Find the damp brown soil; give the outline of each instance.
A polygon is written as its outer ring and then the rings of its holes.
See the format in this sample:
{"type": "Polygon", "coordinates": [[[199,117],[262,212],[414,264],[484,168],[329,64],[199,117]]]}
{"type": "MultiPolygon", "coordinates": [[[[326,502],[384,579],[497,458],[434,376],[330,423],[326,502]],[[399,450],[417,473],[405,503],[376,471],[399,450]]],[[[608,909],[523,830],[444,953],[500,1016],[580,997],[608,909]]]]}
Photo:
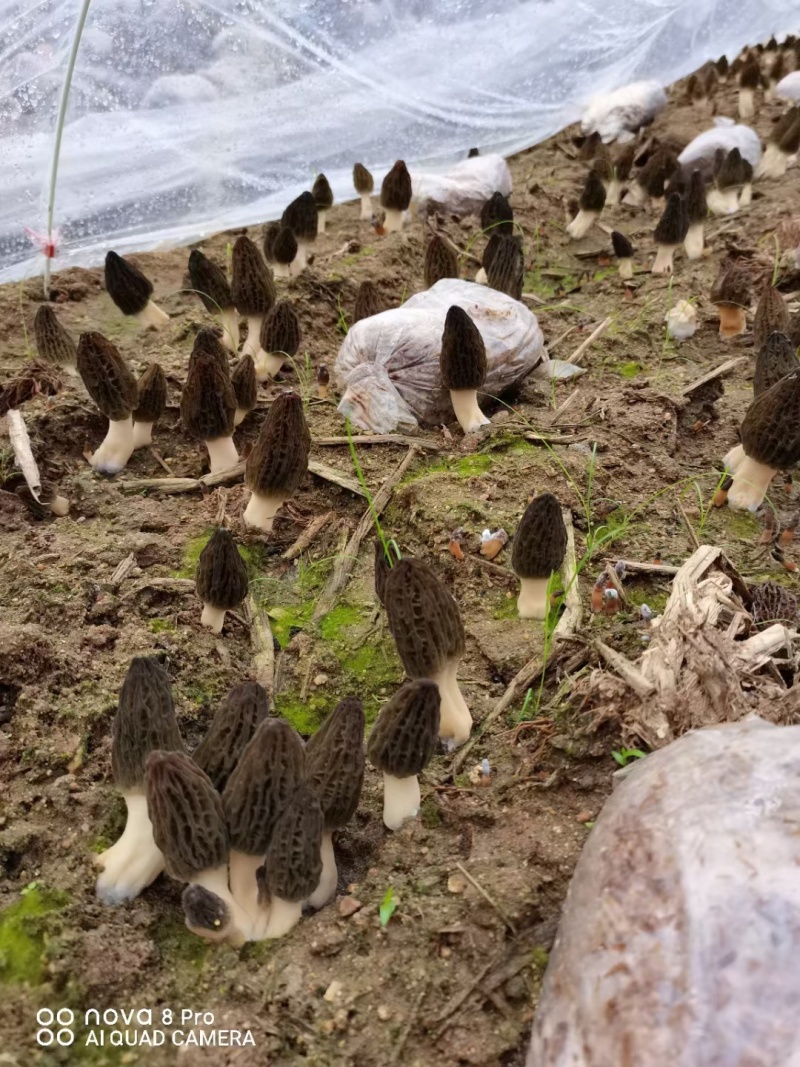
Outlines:
{"type": "MultiPolygon", "coordinates": [[[[584,615],[578,635],[544,680],[494,721],[457,772],[447,754],[438,755],[424,777],[421,818],[396,834],[382,828],[378,776],[369,770],[358,814],[336,842],[341,874],[337,899],[278,943],[209,948],[183,928],[178,884],[162,877],[131,904],[109,909],[95,900],[92,857],[119,833],[124,811],[110,779],[109,729],[119,686],[132,655],[159,654],[168,665],[186,744],[199,742],[223,693],[253,671],[253,647],[246,619],[235,614],[218,638],[201,628],[191,579],[205,538],[222,517],[241,541],[256,602],[269,617],[275,646],[275,710],[308,736],[345,693],[359,694],[371,721],[403,675],[372,588],[372,540],[366,540],[345,592],[322,618],[314,610],[337,555],[366,509],[364,497],[311,474],[279,516],[269,540],[244,532],[242,484],[176,495],[124,488],[123,479],[200,476],[206,456],[181,430],[177,404],[193,335],[209,319],[187,288],[186,250],[137,255],[171,323],[158,333],[120,315],[103,289],[101,270],[72,269],[54,276],[58,315],[74,334],[92,328],[110,337],[138,372],[154,359],[167,371],[170,405],[151,450],[138,451],[118,482],[96,478],[82,454],[104,434],[104,421],[72,377],[56,397],[29,400],[23,410],[41,468],[73,501],[68,519],[41,518],[24,507],[7,437],[0,440],[0,995],[3,1062],[59,1064],[209,1064],[520,1067],[543,972],[571,872],[613,778],[620,739],[607,723],[599,730],[572,691],[575,680],[594,667],[593,638],[635,656],[647,638],[639,607],[662,608],[670,586],[659,576],[626,579],[627,604],[613,617],[589,614],[590,589],[608,559],[683,561],[699,539],[720,544],[745,576],[795,581],[759,543],[761,520],[708,506],[752,391],[753,341],[720,339],[708,293],[727,249],[752,253],[754,269],[771,276],[778,224],[800,210],[796,174],[758,186],[749,209],[707,226],[709,254],[694,264],[678,253],[675,278],[651,277],[653,216],[617,207],[603,219],[630,234],[637,248],[635,288],[625,296],[600,228],[575,245],[565,238],[565,200],[577,196],[585,171],[566,132],[512,159],[514,212],[526,236],[526,301],[538,316],[552,355],[564,359],[607,317],[611,323],[579,360],[588,373],[568,384],[527,381],[494,415],[489,435],[465,443],[457,424],[425,429],[437,450],[417,454],[381,519],[402,550],[432,562],[459,602],[468,635],[460,682],[477,721],[489,714],[518,670],[543,648],[542,626],[517,620],[508,548],[488,567],[477,553],[483,529],[513,531],[529,496],[550,489],[574,514],[584,615]],[[35,1038],[39,1008],[208,1010],[220,1029],[252,1030],[253,1049],[38,1047],[35,1038]],[[684,404],[682,387],[734,356],[742,358],[714,404],[684,404]],[[679,348],[666,337],[664,316],[679,298],[694,302],[699,330],[679,348]],[[311,521],[331,515],[312,545],[292,562],[281,557],[311,521]],[[462,560],[447,551],[455,529],[462,530],[462,560]],[[533,431],[558,438],[549,448],[530,438],[533,431]],[[130,556],[132,570],[115,582],[115,569],[130,556]],[[486,758],[491,772],[483,785],[475,767],[486,758]]],[[[372,279],[389,307],[422,288],[424,228],[419,218],[403,233],[378,238],[350,203],[332,210],[309,271],[277,288],[295,303],[304,335],[300,353],[236,433],[240,450],[254,440],[270,397],[288,385],[302,392],[314,441],[345,432],[334,402],[317,399],[315,369],[334,363],[360,280],[372,279]]],[[[32,356],[32,322],[42,291],[34,280],[0,289],[0,375],[11,379],[32,356]]],[[[681,103],[676,92],[651,133],[683,143],[710,124],[710,110],[681,103]]],[[[373,494],[404,457],[405,444],[357,446],[365,480],[373,494]]],[[[312,456],[352,479],[355,471],[347,446],[314,444],[312,456]]],[[[463,248],[478,234],[478,219],[441,219],[442,226],[463,248]]],[[[203,249],[224,263],[234,234],[203,241],[203,249]]],[[[733,115],[736,95],[729,87],[718,94],[718,111],[733,115]]],[[[779,109],[765,105],[755,125],[765,136],[779,109]]],[[[793,511],[792,495],[773,489],[778,512],[793,511]]]]}

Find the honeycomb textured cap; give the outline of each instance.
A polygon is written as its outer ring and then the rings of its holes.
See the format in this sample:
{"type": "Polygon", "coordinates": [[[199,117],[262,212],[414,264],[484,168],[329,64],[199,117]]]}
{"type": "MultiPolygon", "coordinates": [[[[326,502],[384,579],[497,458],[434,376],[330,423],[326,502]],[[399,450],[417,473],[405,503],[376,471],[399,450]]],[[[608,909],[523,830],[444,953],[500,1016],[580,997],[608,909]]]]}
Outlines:
{"type": "Polygon", "coordinates": [[[135,657],[131,662],[121,688],[111,731],[112,746],[111,759],[114,781],[121,792],[142,791],[145,779],[145,760],[149,752],[156,750],[184,751],[174,708],[169,675],[155,657],[135,657]]]}
{"type": "Polygon", "coordinates": [[[277,303],[265,317],[262,326],[260,336],[260,343],[263,350],[269,353],[283,353],[290,357],[296,355],[301,343],[301,333],[299,320],[293,305],[288,301],[284,300],[277,303]]]}
{"type": "Polygon", "coordinates": [[[291,229],[298,241],[311,242],[316,239],[318,224],[318,208],[312,193],[307,191],[301,194],[286,207],[281,219],[282,225],[291,229]]]}
{"type": "Polygon", "coordinates": [[[800,369],[784,377],[756,398],[746,412],[741,428],[741,441],[746,455],[765,465],[777,470],[788,470],[800,461],[800,369]]]}
{"type": "Polygon", "coordinates": [[[786,155],[795,155],[800,147],[800,108],[793,108],[794,115],[793,120],[783,132],[779,142],[779,147],[782,153],[786,155]]]}
{"type": "Polygon", "coordinates": [[[653,153],[639,174],[638,181],[650,197],[657,199],[664,195],[666,183],[679,166],[677,157],[669,148],[660,148],[653,153]]]}
{"type": "Polygon", "coordinates": [[[796,355],[795,347],[786,335],[777,331],[770,334],[764,344],[760,349],[756,361],[753,382],[753,391],[756,398],[788,374],[800,368],[796,355]]]}
{"type": "Polygon", "coordinates": [[[311,438],[304,414],[301,398],[296,393],[287,392],[278,396],[272,404],[260,430],[259,435],[246,463],[245,480],[247,486],[251,491],[262,494],[283,492],[287,494],[294,492],[302,482],[307,472],[311,438]]]}
{"type": "Polygon", "coordinates": [[[223,794],[223,805],[232,847],[248,855],[261,856],[265,854],[277,820],[286,808],[296,788],[306,781],[306,766],[304,745],[300,737],[288,723],[278,718],[269,718],[260,723],[230,776],[223,794]]]}
{"type": "Polygon", "coordinates": [[[618,181],[623,182],[628,180],[633,166],[636,153],[636,147],[633,142],[620,150],[615,161],[615,170],[618,181]]]}
{"type": "Polygon", "coordinates": [[[505,196],[500,191],[495,191],[492,195],[482,206],[480,216],[480,228],[485,231],[489,230],[493,233],[513,234],[513,211],[505,196]]]}
{"type": "Polygon", "coordinates": [[[235,307],[240,314],[246,316],[265,315],[273,305],[276,297],[274,282],[271,272],[255,243],[245,235],[240,235],[234,244],[232,255],[232,274],[231,293],[235,307]]]}
{"type": "Polygon", "coordinates": [[[386,581],[391,570],[389,562],[387,559],[383,543],[380,538],[376,538],[374,545],[374,582],[376,597],[382,605],[385,605],[385,589],[386,581]]]}
{"type": "Polygon", "coordinates": [[[708,213],[705,186],[702,174],[699,170],[693,170],[688,183],[685,201],[687,219],[690,226],[705,222],[708,213]]]}
{"type": "Polygon", "coordinates": [[[223,270],[200,251],[196,249],[191,251],[188,263],[188,268],[191,285],[196,292],[206,309],[212,314],[218,314],[220,310],[231,308],[234,304],[230,286],[223,270]]]}
{"type": "Polygon", "coordinates": [[[281,226],[276,234],[272,249],[272,255],[275,262],[285,266],[290,265],[297,255],[298,249],[297,241],[293,232],[288,226],[281,226]]]}
{"type": "Polygon", "coordinates": [[[675,247],[681,244],[686,236],[688,229],[688,222],[682,198],[679,194],[673,193],[669,198],[654,233],[654,239],[657,245],[675,247]]]}
{"type": "Polygon", "coordinates": [[[434,234],[428,242],[425,250],[424,265],[424,277],[425,285],[429,288],[441,279],[459,277],[458,261],[456,254],[450,246],[445,243],[439,235],[434,234]]]}
{"type": "Polygon", "coordinates": [[[775,623],[781,623],[791,626],[796,625],[798,612],[798,599],[790,590],[773,581],[767,581],[755,586],[752,592],[751,614],[759,629],[764,629],[775,623]]]}
{"type": "Polygon", "coordinates": [[[356,192],[360,195],[367,195],[372,193],[374,189],[374,179],[369,170],[360,163],[355,163],[353,170],[353,182],[356,192]]]}
{"type": "Polygon", "coordinates": [[[751,58],[746,62],[741,71],[739,77],[739,84],[742,89],[757,89],[761,83],[761,70],[759,62],[756,58],[751,58]]]}
{"type": "Polygon", "coordinates": [[[269,698],[264,688],[256,681],[246,681],[236,685],[218,707],[207,734],[193,753],[193,760],[208,776],[218,791],[222,794],[239,759],[261,723],[269,716],[269,698]]]}
{"type": "Polygon", "coordinates": [[[231,376],[231,381],[238,408],[248,412],[257,405],[258,388],[254,362],[250,354],[244,354],[237,362],[231,376]]]}
{"type": "Polygon", "coordinates": [[[726,260],[721,265],[710,295],[711,303],[720,306],[746,307],[750,300],[752,284],[750,275],[746,268],[736,261],[726,260]]]}
{"type": "Polygon", "coordinates": [[[434,754],[438,741],[440,714],[440,696],[438,686],[427,678],[406,683],[384,706],[370,733],[367,750],[369,761],[377,770],[399,778],[409,777],[421,773],[434,754]]]}
{"type": "Polygon", "coordinates": [[[263,233],[263,251],[266,262],[271,264],[275,259],[274,248],[277,237],[282,228],[280,222],[273,221],[265,225],[263,233]]]}
{"type": "Polygon", "coordinates": [[[216,360],[225,376],[230,374],[227,353],[220,340],[219,333],[212,327],[203,327],[196,334],[189,362],[189,369],[198,355],[210,355],[216,360]]]}
{"type": "Polygon", "coordinates": [[[59,320],[51,304],[43,303],[38,307],[34,320],[34,333],[37,353],[41,361],[47,364],[55,364],[63,366],[75,366],[77,354],[75,341],[59,320]]]}
{"type": "Polygon", "coordinates": [[[780,293],[771,285],[766,285],[759,298],[753,322],[753,338],[755,346],[759,350],[765,344],[770,334],[777,332],[787,334],[789,329],[790,317],[787,305],[780,293]]]}
{"type": "Polygon", "coordinates": [[[325,830],[329,831],[343,827],[354,815],[359,803],[365,770],[364,747],[365,718],[361,701],[356,696],[348,696],[341,701],[306,745],[306,758],[309,783],[318,797],[324,816],[325,830]]]}
{"type": "Polygon", "coordinates": [[[624,235],[617,231],[612,231],[611,237],[614,254],[618,259],[628,258],[632,258],[634,253],[633,247],[629,239],[624,235]]]}
{"type": "Polygon", "coordinates": [[[783,138],[791,128],[795,122],[796,118],[800,117],[800,108],[794,106],[786,112],[775,122],[768,138],[768,142],[779,146],[783,138]]]}
{"type": "Polygon", "coordinates": [[[466,311],[455,305],[448,309],[445,320],[440,358],[441,377],[444,387],[449,390],[476,390],[482,387],[486,379],[487,365],[485,345],[479,330],[466,311]]]}
{"type": "Polygon", "coordinates": [[[733,148],[726,156],[716,176],[716,183],[719,189],[737,188],[752,180],[753,174],[752,167],[748,161],[743,158],[738,148],[733,148]]]}
{"type": "Polygon", "coordinates": [[[205,441],[233,435],[236,400],[226,363],[224,371],[217,357],[206,349],[196,350],[191,357],[180,403],[181,419],[188,432],[198,439],[205,441]]]}
{"type": "Polygon", "coordinates": [[[384,594],[389,626],[395,641],[399,656],[408,675],[413,678],[426,678],[438,672],[449,660],[462,657],[465,649],[465,635],[460,611],[449,591],[439,580],[431,568],[415,558],[406,557],[395,564],[387,577],[384,594]]]}
{"type": "Polygon", "coordinates": [[[316,178],[312,187],[312,195],[316,206],[318,210],[327,210],[333,206],[334,199],[332,190],[328,181],[324,174],[320,173],[316,178]]]}
{"type": "Polygon", "coordinates": [[[321,847],[324,819],[320,802],[311,788],[304,784],[296,788],[276,824],[265,857],[264,885],[270,895],[291,902],[297,902],[306,899],[318,886],[322,870],[321,847]]]}
{"type": "Polygon", "coordinates": [[[155,422],[162,417],[166,409],[167,399],[167,383],[165,373],[159,363],[153,362],[147,366],[137,384],[137,406],[133,413],[134,420],[141,422],[155,422]]]}
{"type": "Polygon", "coordinates": [[[90,396],[104,416],[113,421],[118,421],[129,417],[138,403],[137,384],[132,372],[113,344],[99,333],[89,332],[80,336],[77,351],[77,369],[90,396]]]}
{"type": "Polygon", "coordinates": [[[517,300],[521,300],[524,278],[524,259],[521,242],[519,236],[500,236],[497,241],[495,250],[486,269],[489,286],[517,300]]]}
{"type": "Polygon", "coordinates": [[[412,186],[411,177],[403,160],[397,160],[384,178],[382,183],[380,201],[383,208],[388,210],[405,211],[409,208],[412,196],[412,186]]]}
{"type": "Polygon", "coordinates": [[[365,280],[360,283],[356,297],[353,315],[353,325],[363,319],[382,313],[386,308],[374,283],[369,280],[365,280]]]}
{"type": "Polygon", "coordinates": [[[188,925],[195,929],[202,929],[214,932],[223,930],[231,920],[231,914],[229,908],[219,896],[204,887],[194,884],[190,884],[184,890],[181,898],[182,908],[188,925]]]}
{"type": "Polygon", "coordinates": [[[579,201],[581,210],[587,212],[598,213],[603,210],[606,198],[605,188],[597,170],[593,168],[588,174],[579,201]]]}
{"type": "Polygon", "coordinates": [[[113,251],[108,251],[105,261],[105,282],[106,288],[115,305],[126,315],[134,315],[142,311],[148,303],[153,292],[153,285],[143,272],[113,251]]]}
{"type": "Polygon", "coordinates": [[[227,864],[229,848],[221,800],[209,779],[186,754],[176,752],[153,751],[147,756],[145,781],[147,802],[155,843],[164,855],[166,870],[173,878],[189,882],[200,873],[227,864]]]}
{"type": "Polygon", "coordinates": [[[545,493],[535,498],[526,508],[513,540],[512,565],[514,572],[521,578],[546,578],[561,568],[566,551],[567,535],[560,504],[553,494],[545,493]]]}
{"type": "Polygon", "coordinates": [[[246,566],[229,531],[220,527],[212,536],[200,553],[196,576],[196,591],[199,598],[214,607],[226,610],[232,610],[238,606],[247,594],[248,588],[248,578],[246,566]]]}

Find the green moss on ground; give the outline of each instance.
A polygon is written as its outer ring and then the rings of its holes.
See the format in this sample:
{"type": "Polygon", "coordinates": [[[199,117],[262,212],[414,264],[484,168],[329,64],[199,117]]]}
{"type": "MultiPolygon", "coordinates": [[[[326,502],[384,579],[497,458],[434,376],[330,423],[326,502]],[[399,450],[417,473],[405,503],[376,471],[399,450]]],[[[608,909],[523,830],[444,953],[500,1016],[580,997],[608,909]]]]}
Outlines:
{"type": "Polygon", "coordinates": [[[180,569],[172,573],[172,577],[184,579],[191,579],[195,577],[200,554],[214,532],[215,528],[209,527],[203,533],[189,541],[185,546],[180,569]]]}
{"type": "Polygon", "coordinates": [[[202,938],[190,932],[178,915],[172,912],[168,912],[159,917],[152,932],[153,939],[160,949],[163,958],[169,960],[171,968],[182,965],[201,970],[207,959],[211,950],[211,944],[202,938]]]}
{"type": "Polygon", "coordinates": [[[65,906],[69,898],[65,893],[49,889],[34,882],[22,891],[22,900],[0,911],[0,984],[36,986],[42,983],[46,976],[46,950],[49,936],[53,926],[52,917],[65,906]]]}

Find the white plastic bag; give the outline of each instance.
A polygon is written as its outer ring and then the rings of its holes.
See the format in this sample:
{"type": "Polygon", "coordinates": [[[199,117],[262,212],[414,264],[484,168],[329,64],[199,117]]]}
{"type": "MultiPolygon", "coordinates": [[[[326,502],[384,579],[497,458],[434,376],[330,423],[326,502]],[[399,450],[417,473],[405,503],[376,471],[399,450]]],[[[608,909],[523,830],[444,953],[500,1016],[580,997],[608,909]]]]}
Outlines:
{"type": "Polygon", "coordinates": [[[639,129],[652,123],[655,118],[666,106],[666,95],[660,83],[652,81],[641,81],[624,86],[612,92],[596,96],[590,103],[581,122],[582,131],[586,134],[599,133],[604,144],[616,141],[622,143],[631,140],[639,129]]]}
{"type": "Polygon", "coordinates": [[[491,154],[464,159],[443,174],[419,171],[411,173],[414,199],[421,204],[430,201],[439,208],[459,217],[479,212],[484,203],[498,190],[506,197],[512,192],[512,180],[509,168],[504,158],[500,155],[491,154]]]}
{"type": "Polygon", "coordinates": [[[751,127],[740,124],[733,124],[729,120],[719,119],[713,127],[696,136],[684,149],[678,157],[679,163],[685,167],[693,163],[699,166],[710,165],[713,161],[717,149],[722,148],[727,154],[734,148],[738,148],[742,156],[755,168],[760,161],[762,153],[760,137],[751,127]]]}
{"type": "Polygon", "coordinates": [[[369,432],[387,433],[399,426],[434,423],[453,416],[449,395],[442,385],[439,360],[446,311],[455,304],[468,312],[480,331],[486,347],[488,374],[481,393],[497,397],[541,362],[549,362],[536,316],[525,306],[505,294],[477,283],[445,278],[426,291],[412,296],[403,306],[362,320],[351,328],[340,349],[334,368],[335,383],[342,395],[338,410],[358,427],[369,432]]]}
{"type": "Polygon", "coordinates": [[[800,102],[800,71],[793,71],[784,77],[776,86],[776,96],[780,99],[796,103],[800,102]]]}
{"type": "Polygon", "coordinates": [[[800,1066],[800,968],[796,957],[800,934],[800,726],[779,727],[754,718],[689,734],[634,765],[603,808],[575,870],[534,1023],[527,1067],[794,1067],[800,1066]]]}

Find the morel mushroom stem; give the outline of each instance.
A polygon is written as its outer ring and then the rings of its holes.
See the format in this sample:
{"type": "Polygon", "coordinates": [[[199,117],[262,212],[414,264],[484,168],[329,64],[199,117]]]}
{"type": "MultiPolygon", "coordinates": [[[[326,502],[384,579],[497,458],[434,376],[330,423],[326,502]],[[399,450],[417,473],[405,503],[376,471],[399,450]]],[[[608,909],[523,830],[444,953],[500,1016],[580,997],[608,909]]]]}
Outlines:
{"type": "Polygon", "coordinates": [[[476,273],[475,278],[475,284],[488,285],[488,278],[486,270],[482,265],[476,273]]]}
{"type": "Polygon", "coordinates": [[[290,932],[297,924],[302,916],[302,901],[292,902],[273,895],[269,907],[269,916],[263,936],[266,939],[272,939],[279,938],[290,932]]]}
{"type": "Polygon", "coordinates": [[[448,750],[452,750],[462,745],[469,739],[472,727],[472,717],[457,681],[458,658],[445,663],[441,670],[431,674],[431,680],[437,684],[441,698],[439,736],[448,750]]]}
{"type": "Polygon", "coordinates": [[[402,231],[405,212],[400,210],[386,208],[385,212],[384,230],[387,233],[402,231]]]}
{"type": "Polygon", "coordinates": [[[208,451],[210,471],[213,474],[225,471],[235,466],[240,460],[232,437],[225,436],[204,442],[208,451]]]}
{"type": "Polygon", "coordinates": [[[363,221],[371,221],[373,213],[372,204],[372,199],[370,193],[362,193],[360,196],[361,209],[360,214],[360,219],[363,221]]]}
{"type": "Polygon", "coordinates": [[[135,313],[135,317],[143,326],[148,327],[160,328],[170,321],[169,316],[156,304],[152,301],[148,301],[144,308],[139,312],[135,313]]]}
{"type": "Polygon", "coordinates": [[[549,578],[545,577],[533,577],[531,578],[520,578],[520,590],[517,605],[520,618],[543,620],[547,617],[548,601],[547,593],[549,578]]]}
{"type": "Polygon", "coordinates": [[[278,354],[268,353],[262,347],[259,351],[255,359],[255,368],[258,381],[262,383],[276,376],[280,371],[283,365],[285,358],[283,354],[278,354]]]}
{"type": "Polygon", "coordinates": [[[667,245],[658,245],[656,258],[650,273],[657,274],[673,274],[673,257],[677,246],[667,245]]]}
{"type": "Polygon", "coordinates": [[[740,190],[737,186],[724,189],[714,188],[708,191],[707,201],[709,210],[716,216],[724,216],[736,213],[740,205],[740,190]]]}
{"type": "Polygon", "coordinates": [[[589,231],[600,216],[600,212],[580,209],[575,217],[567,226],[567,232],[572,238],[577,240],[583,238],[589,231]]]}
{"type": "Polygon", "coordinates": [[[222,309],[221,314],[221,322],[222,334],[221,343],[229,350],[234,353],[238,352],[239,336],[239,317],[235,307],[222,309]]]}
{"type": "Polygon", "coordinates": [[[704,224],[701,222],[689,226],[684,242],[684,249],[689,260],[696,260],[702,257],[704,249],[704,224]]]}
{"type": "Polygon", "coordinates": [[[418,814],[421,803],[421,796],[419,780],[416,775],[400,778],[384,772],[383,777],[384,794],[383,817],[384,824],[391,830],[398,830],[406,819],[414,818],[418,814]]]}
{"type": "Polygon", "coordinates": [[[264,934],[268,919],[268,908],[259,902],[259,889],[256,871],[263,865],[263,857],[248,855],[237,850],[231,850],[229,858],[229,869],[230,891],[239,908],[250,917],[250,926],[254,940],[260,939],[264,934]]]}
{"type": "Polygon", "coordinates": [[[629,257],[623,257],[618,260],[618,269],[619,277],[624,280],[629,280],[633,278],[634,271],[633,266],[633,259],[629,257]]]}
{"type": "Polygon", "coordinates": [[[334,896],[338,882],[338,872],[333,845],[332,832],[327,830],[322,833],[321,846],[322,872],[318,886],[311,895],[307,902],[313,909],[319,909],[329,902],[334,896]]]}
{"type": "Polygon", "coordinates": [[[53,515],[57,517],[64,517],[68,515],[70,506],[68,498],[62,496],[56,492],[49,504],[50,509],[53,515]]]}
{"type": "Polygon", "coordinates": [[[477,400],[477,394],[475,390],[463,389],[455,390],[450,390],[451,401],[457,420],[465,433],[470,433],[490,423],[490,419],[481,412],[477,400]]]}
{"type": "Polygon", "coordinates": [[[726,305],[719,305],[720,325],[719,333],[723,337],[733,337],[742,334],[746,331],[746,318],[744,308],[736,306],[726,305]]]}
{"type": "Polygon", "coordinates": [[[755,95],[753,89],[740,87],[739,92],[738,107],[739,117],[742,119],[752,119],[755,115],[755,95]]]}
{"type": "Polygon", "coordinates": [[[144,447],[148,447],[152,445],[152,432],[154,424],[153,422],[138,421],[133,423],[133,446],[134,450],[144,447]]]}
{"type": "Polygon", "coordinates": [[[327,210],[318,207],[318,226],[317,231],[318,235],[324,235],[326,232],[326,218],[327,210]]]}
{"type": "Polygon", "coordinates": [[[149,817],[146,796],[142,793],[124,794],[127,810],[127,821],[122,835],[110,848],[95,857],[95,863],[103,869],[97,880],[96,887],[97,896],[106,903],[113,904],[134,898],[163,871],[165,863],[164,856],[154,841],[152,824],[149,817]]]}
{"type": "Polygon", "coordinates": [[[723,462],[725,469],[731,474],[735,473],[742,464],[745,458],[745,453],[742,445],[738,444],[725,455],[723,462]]]}
{"type": "Polygon", "coordinates": [[[763,464],[745,454],[741,463],[736,467],[734,481],[728,492],[728,506],[740,510],[756,511],[763,501],[776,470],[763,464]]]}
{"type": "Polygon", "coordinates": [[[261,348],[260,341],[260,335],[264,316],[262,314],[248,316],[247,321],[248,327],[247,336],[242,349],[242,355],[251,355],[255,360],[261,348]]]}
{"type": "Polygon", "coordinates": [[[209,628],[213,633],[218,634],[222,632],[226,613],[226,609],[215,607],[205,601],[201,615],[201,625],[209,628]]]}
{"type": "Polygon", "coordinates": [[[243,940],[258,940],[259,932],[253,920],[246,908],[242,907],[228,885],[228,867],[223,865],[200,872],[192,877],[192,884],[198,885],[219,897],[229,908],[234,929],[227,934],[227,939],[237,943],[243,940]]]}
{"type": "Polygon", "coordinates": [[[135,448],[133,422],[132,415],[120,420],[109,420],[109,426],[106,436],[103,441],[93,454],[87,454],[88,461],[93,468],[107,474],[116,474],[124,469],[135,448]]]}
{"type": "Polygon", "coordinates": [[[274,517],[290,494],[261,494],[253,492],[243,514],[245,525],[261,530],[267,533],[272,532],[274,517]]]}

